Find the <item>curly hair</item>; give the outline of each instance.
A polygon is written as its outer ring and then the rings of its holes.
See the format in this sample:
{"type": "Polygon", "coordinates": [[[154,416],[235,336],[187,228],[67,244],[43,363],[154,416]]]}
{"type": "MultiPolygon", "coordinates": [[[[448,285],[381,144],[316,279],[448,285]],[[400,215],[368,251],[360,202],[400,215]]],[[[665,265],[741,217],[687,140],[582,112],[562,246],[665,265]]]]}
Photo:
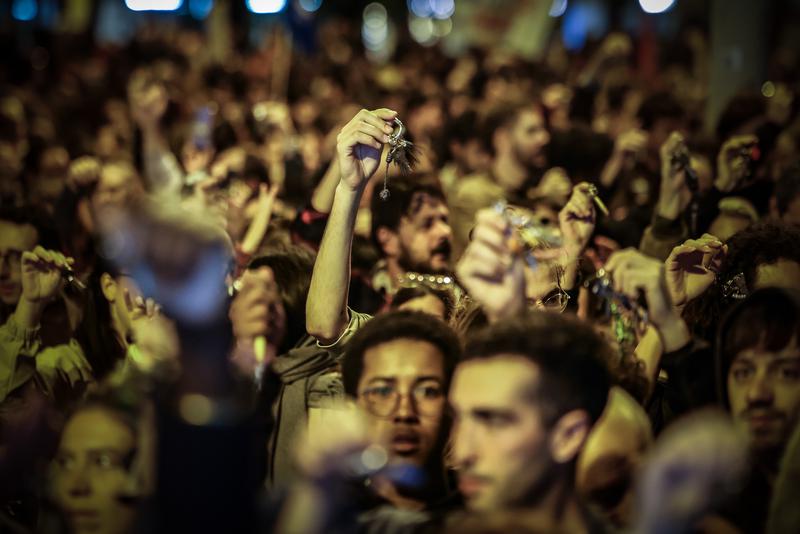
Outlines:
{"type": "Polygon", "coordinates": [[[750,294],[756,287],[757,275],[759,266],[774,264],[780,260],[787,260],[800,263],[800,226],[768,222],[756,224],[734,235],[727,241],[728,254],[713,285],[701,296],[687,304],[683,312],[683,317],[698,336],[710,341],[714,336],[721,318],[739,299],[732,296],[726,288],[737,279],[743,279],[746,287],[746,294],[750,294]]]}

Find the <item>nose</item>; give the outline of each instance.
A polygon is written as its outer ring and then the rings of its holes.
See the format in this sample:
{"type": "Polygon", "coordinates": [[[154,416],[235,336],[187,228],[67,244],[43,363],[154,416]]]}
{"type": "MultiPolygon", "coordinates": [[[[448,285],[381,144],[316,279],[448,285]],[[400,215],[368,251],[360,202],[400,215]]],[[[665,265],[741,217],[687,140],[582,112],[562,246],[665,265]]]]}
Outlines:
{"type": "Polygon", "coordinates": [[[774,390],[771,382],[765,371],[763,370],[757,373],[747,391],[747,399],[749,404],[766,404],[771,405],[774,399],[774,390]]]}
{"type": "Polygon", "coordinates": [[[451,432],[451,439],[452,447],[451,451],[453,463],[459,468],[464,468],[474,464],[475,458],[475,448],[471,434],[466,426],[458,423],[454,423],[451,432]]]}
{"type": "Polygon", "coordinates": [[[71,477],[68,486],[68,490],[71,497],[81,497],[91,495],[91,482],[85,467],[80,467],[71,473],[71,477]]]}
{"type": "Polygon", "coordinates": [[[418,416],[416,408],[410,394],[400,394],[398,402],[398,407],[395,413],[395,422],[404,422],[406,423],[418,421],[418,416]]]}

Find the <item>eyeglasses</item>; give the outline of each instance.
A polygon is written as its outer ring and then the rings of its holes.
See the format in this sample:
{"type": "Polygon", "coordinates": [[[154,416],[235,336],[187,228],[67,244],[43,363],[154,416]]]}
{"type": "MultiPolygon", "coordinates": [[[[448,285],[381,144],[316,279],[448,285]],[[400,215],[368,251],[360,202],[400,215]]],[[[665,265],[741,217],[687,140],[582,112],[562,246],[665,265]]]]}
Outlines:
{"type": "Polygon", "coordinates": [[[533,307],[561,313],[565,310],[570,299],[569,294],[559,287],[556,291],[549,294],[543,299],[529,299],[528,301],[529,307],[533,307]]]}
{"type": "Polygon", "coordinates": [[[395,414],[399,408],[401,397],[407,394],[410,398],[413,410],[416,414],[425,416],[436,415],[441,411],[444,397],[443,385],[429,381],[417,385],[408,393],[404,394],[400,392],[394,384],[388,383],[371,386],[363,390],[360,395],[365,401],[367,410],[372,414],[379,417],[389,417],[395,414]]]}

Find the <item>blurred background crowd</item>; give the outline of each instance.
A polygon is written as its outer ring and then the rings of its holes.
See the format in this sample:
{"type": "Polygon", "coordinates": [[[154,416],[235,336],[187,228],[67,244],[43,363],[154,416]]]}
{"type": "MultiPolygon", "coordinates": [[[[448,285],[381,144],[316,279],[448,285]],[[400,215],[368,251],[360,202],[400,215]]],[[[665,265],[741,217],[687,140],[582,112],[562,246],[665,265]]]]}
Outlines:
{"type": "Polygon", "coordinates": [[[7,0],[0,5],[0,489],[0,532],[91,533],[176,532],[771,532],[800,532],[796,499],[800,492],[800,54],[798,0],[7,0]]]}

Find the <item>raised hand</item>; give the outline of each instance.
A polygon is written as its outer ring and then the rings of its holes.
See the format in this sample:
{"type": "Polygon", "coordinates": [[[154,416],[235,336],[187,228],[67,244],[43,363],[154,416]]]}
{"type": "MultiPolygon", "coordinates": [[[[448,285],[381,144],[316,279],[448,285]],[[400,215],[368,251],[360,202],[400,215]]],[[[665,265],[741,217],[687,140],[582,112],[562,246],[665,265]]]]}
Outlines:
{"type": "Polygon", "coordinates": [[[559,213],[559,220],[563,241],[563,246],[569,258],[574,258],[580,256],[590,239],[595,227],[596,219],[595,209],[592,198],[589,192],[589,184],[581,183],[574,187],[569,201],[559,213]]]}
{"type": "Polygon", "coordinates": [[[674,306],[681,308],[707,290],[713,282],[727,254],[728,247],[713,235],[705,233],[700,239],[691,239],[674,248],[665,263],[666,271],[666,284],[674,306]]]}
{"type": "Polygon", "coordinates": [[[682,135],[677,132],[672,132],[659,150],[661,165],[661,177],[660,190],[657,211],[659,215],[672,220],[677,219],[689,204],[691,197],[686,181],[686,174],[684,170],[673,163],[673,155],[685,141],[682,135]]]}
{"type": "Polygon", "coordinates": [[[363,187],[380,165],[383,145],[388,142],[393,129],[393,121],[397,113],[387,109],[379,109],[372,111],[362,109],[342,129],[337,138],[337,152],[341,182],[353,190],[363,187]]]}
{"type": "Polygon", "coordinates": [[[471,241],[461,258],[456,268],[459,283],[465,287],[472,298],[481,304],[491,323],[523,311],[525,307],[525,283],[523,259],[518,255],[514,255],[510,247],[511,227],[503,216],[490,209],[479,211],[476,217],[477,224],[473,232],[471,241]]]}
{"type": "Polygon", "coordinates": [[[128,88],[128,96],[132,115],[136,123],[142,130],[149,131],[157,129],[160,121],[166,111],[169,100],[166,89],[160,82],[154,82],[146,72],[141,71],[132,75],[128,88]]]}
{"type": "Polygon", "coordinates": [[[66,183],[73,191],[80,191],[90,187],[98,182],[100,175],[101,167],[99,162],[96,158],[89,156],[83,156],[72,161],[69,167],[66,183]]]}
{"type": "Polygon", "coordinates": [[[626,249],[612,255],[604,268],[611,273],[615,290],[625,295],[634,302],[643,294],[647,302],[648,317],[661,334],[664,350],[668,352],[678,349],[688,341],[688,331],[685,324],[673,306],[666,285],[664,264],[657,260],[647,256],[634,249],[626,249]]]}
{"type": "Polygon", "coordinates": [[[22,278],[22,298],[32,303],[46,303],[54,298],[62,286],[63,282],[62,272],[69,269],[74,262],[73,258],[68,258],[59,252],[45,249],[38,245],[33,251],[23,252],[21,260],[22,278]]]}
{"type": "Polygon", "coordinates": [[[727,140],[722,146],[717,157],[717,177],[714,184],[716,188],[722,192],[729,192],[734,190],[747,177],[748,169],[748,163],[747,159],[742,153],[759,143],[757,137],[753,135],[742,135],[733,137],[727,140]]]}

